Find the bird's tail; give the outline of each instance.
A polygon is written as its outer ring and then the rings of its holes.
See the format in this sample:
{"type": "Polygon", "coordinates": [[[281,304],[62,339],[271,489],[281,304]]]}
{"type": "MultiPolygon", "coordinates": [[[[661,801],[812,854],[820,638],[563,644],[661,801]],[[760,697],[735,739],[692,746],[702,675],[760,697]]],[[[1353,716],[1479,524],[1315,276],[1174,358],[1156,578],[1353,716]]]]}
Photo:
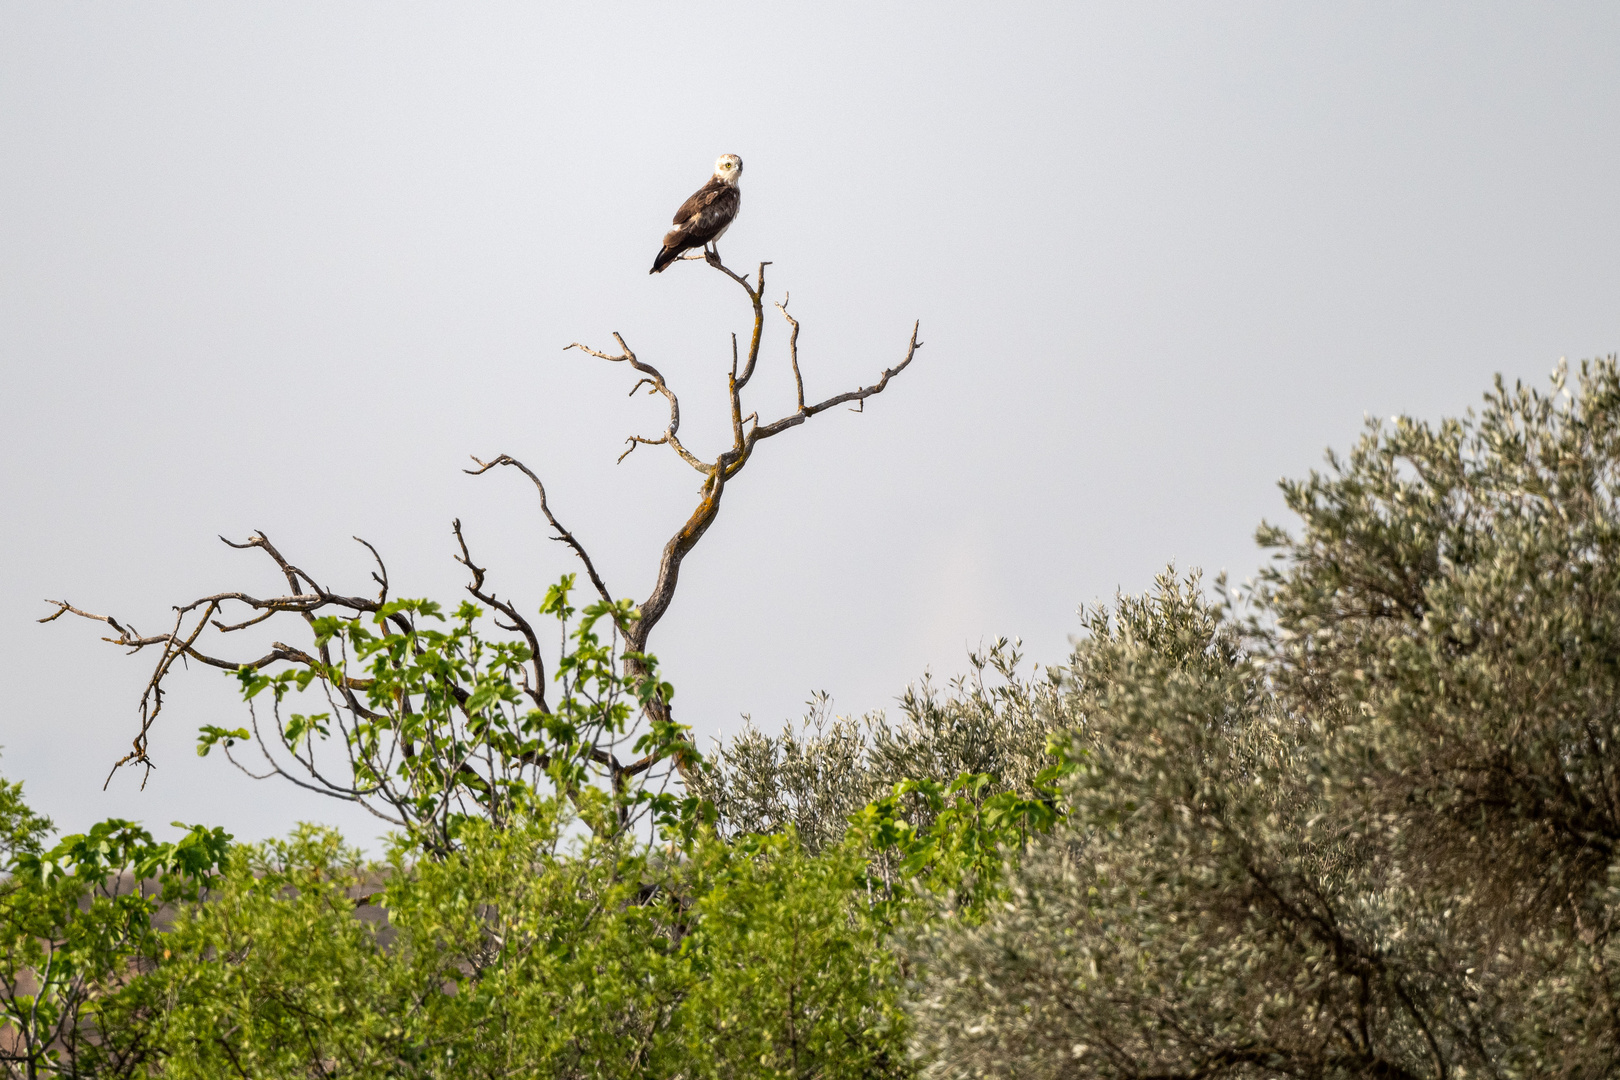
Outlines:
{"type": "Polygon", "coordinates": [[[659,273],[674,261],[680,253],[680,249],[666,246],[659,252],[649,273],[659,273]]]}

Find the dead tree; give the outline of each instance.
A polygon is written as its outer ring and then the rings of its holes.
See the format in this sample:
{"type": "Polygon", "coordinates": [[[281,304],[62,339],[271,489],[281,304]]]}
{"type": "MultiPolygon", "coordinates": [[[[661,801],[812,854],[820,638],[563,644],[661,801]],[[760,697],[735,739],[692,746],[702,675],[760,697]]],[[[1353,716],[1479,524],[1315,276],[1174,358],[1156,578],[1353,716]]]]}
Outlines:
{"type": "MultiPolygon", "coordinates": [[[[230,760],[253,778],[279,776],[313,792],[361,804],[390,825],[409,829],[449,814],[456,798],[468,798],[489,813],[484,797],[510,781],[537,782],[553,763],[544,746],[497,746],[479,733],[469,686],[450,683],[458,731],[430,739],[411,726],[423,708],[405,688],[379,703],[375,680],[354,674],[342,641],[330,635],[330,616],[353,620],[365,616],[407,639],[420,654],[418,611],[397,609],[384,560],[373,545],[357,537],[375,559],[375,596],[335,592],[283,555],[262,531],[230,547],[262,550],[288,584],[284,595],[261,597],[239,590],[217,592],[177,606],[166,631],[142,635],[132,623],[58,602],[42,623],[70,614],[105,623],[117,634],[103,639],[136,653],[156,649],[158,658],[138,703],[139,726],[130,751],[114,763],[107,782],[124,765],[152,767],[147,737],[162,710],[169,678],[177,661],[194,661],[248,678],[260,673],[293,671],[324,692],[348,758],[342,775],[333,775],[317,758],[310,728],[291,723],[280,713],[278,688],[273,723],[261,724],[251,702],[252,733],[214,730],[217,736],[251,736],[265,763],[262,773],[230,760]],[[282,615],[298,615],[314,633],[307,647],[276,641],[261,656],[233,657],[212,642],[282,615]],[[441,802],[425,810],[412,802],[409,773],[437,755],[436,769],[465,781],[445,784],[441,802]]],[[[655,584],[639,606],[616,600],[585,545],[553,513],[540,475],[506,453],[475,462],[472,476],[511,466],[531,481],[553,538],[572,550],[602,605],[613,610],[613,646],[623,675],[630,685],[653,676],[647,660],[651,636],[674,599],[682,564],[718,516],[727,484],[745,468],[759,444],[841,404],[861,407],[910,364],[920,346],[915,325],[900,361],[867,386],[807,402],[798,353],[799,324],[784,300],[774,305],[788,325],[786,357],[794,378],[796,407],[768,423],[744,405],[744,393],[757,367],[765,325],[765,262],[759,263],[754,285],[710,254],[701,257],[744,290],[752,310],[752,329],[745,355],[733,333],[728,383],[731,443],[710,462],[696,456],[681,440],[679,399],[657,368],[640,358],[615,331],[616,354],[575,343],[568,346],[610,363],[626,363],[638,376],[630,391],[661,395],[669,405],[668,423],[657,437],[629,436],[620,463],[641,445],[666,446],[702,477],[696,507],[662,549],[655,584]]],[[[512,675],[529,716],[552,717],[540,632],[528,616],[489,586],[487,570],[475,563],[459,521],[453,524],[458,559],[472,576],[465,589],[507,632],[520,634],[527,649],[512,675]]],[[[664,761],[683,766],[682,753],[667,742],[633,756],[622,751],[632,740],[609,730],[585,748],[584,758],[613,792],[621,793],[664,761]]],[[[644,692],[637,703],[643,727],[675,724],[666,694],[644,692]]]]}

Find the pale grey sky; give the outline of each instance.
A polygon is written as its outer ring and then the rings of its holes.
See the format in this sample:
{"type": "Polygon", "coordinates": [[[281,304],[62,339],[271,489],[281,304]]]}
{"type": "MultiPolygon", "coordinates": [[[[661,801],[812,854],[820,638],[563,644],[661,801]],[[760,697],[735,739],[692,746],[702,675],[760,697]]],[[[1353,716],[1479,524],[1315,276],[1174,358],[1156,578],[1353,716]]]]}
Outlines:
{"type": "MultiPolygon", "coordinates": [[[[353,810],[244,778],[193,751],[196,725],[242,720],[224,675],[201,669],[177,678],[153,746],[158,772],[101,781],[130,738],[149,662],[102,645],[90,623],[34,624],[51,596],[158,628],[172,603],[226,587],[278,590],[263,561],[219,544],[259,528],[332,587],[366,588],[359,533],[386,553],[399,595],[458,595],[448,522],[458,515],[500,588],[531,605],[570,562],[544,535],[521,477],[461,475],[468,454],[514,453],[545,474],[559,514],[593,547],[614,590],[639,599],[695,492],[690,472],[651,448],[614,467],[624,436],[659,426],[655,403],[626,399],[628,373],[560,350],[575,339],[606,346],[617,329],[682,392],[686,432],[702,451],[723,441],[728,332],[747,326],[738,290],[696,263],[646,275],[669,215],[724,151],[745,158],[743,212],[721,247],[735,265],[771,259],[770,292],[792,291],[810,393],[848,389],[899,358],[913,318],[927,344],[914,365],[859,417],[837,411],[766,445],[728,494],[655,641],[685,720],[705,736],[735,731],[744,712],[773,728],[822,688],[845,713],[885,707],[927,668],[948,677],[981,640],[1021,634],[1034,661],[1062,661],[1078,604],[1145,588],[1166,561],[1247,577],[1258,563],[1253,527],[1282,508],[1274,485],[1353,439],[1365,415],[1456,413],[1476,401],[1494,371],[1540,382],[1557,360],[1620,350],[1620,8],[1612,4],[412,4],[0,4],[0,667],[0,767],[67,829],[109,816],[222,823],[244,838],[278,834],[301,818],[343,823],[360,840],[376,831],[353,810]]],[[[780,327],[771,326],[757,400],[767,413],[790,403],[780,327]]]]}

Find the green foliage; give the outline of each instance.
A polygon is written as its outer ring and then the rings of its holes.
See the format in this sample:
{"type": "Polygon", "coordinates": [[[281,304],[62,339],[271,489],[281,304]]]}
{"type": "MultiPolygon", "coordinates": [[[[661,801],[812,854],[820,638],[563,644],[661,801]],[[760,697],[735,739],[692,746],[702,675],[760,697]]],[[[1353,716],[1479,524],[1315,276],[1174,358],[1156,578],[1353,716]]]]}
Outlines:
{"type": "Polygon", "coordinates": [[[451,615],[432,600],[391,600],[366,618],[313,617],[319,655],[275,672],[246,666],[235,673],[253,716],[252,730],[204,726],[199,733],[198,754],[253,737],[273,770],[332,796],[362,802],[436,854],[452,851],[469,822],[486,821],[500,828],[536,812],[537,801],[559,792],[573,801],[581,820],[597,831],[621,831],[645,813],[668,818],[683,809],[677,799],[649,781],[660,774],[649,766],[669,760],[688,766],[696,762],[683,726],[655,717],[637,732],[636,719],[650,701],[669,702],[674,690],[658,677],[656,657],[621,651],[623,631],[638,616],[629,600],[572,607],[573,574],[549,589],[539,612],[556,620],[562,644],[554,672],[555,698],[531,679],[529,664],[540,670],[533,646],[523,641],[490,640],[479,627],[484,611],[465,601],[451,615]],[[327,707],[320,712],[283,712],[288,693],[319,692],[327,707]],[[615,751],[624,743],[645,763],[633,772],[620,766],[615,751]],[[341,748],[336,767],[317,755],[332,742],[341,748]],[[269,698],[269,723],[261,725],[256,699],[269,698]]]}
{"type": "Polygon", "coordinates": [[[158,1039],[169,1077],[303,1076],[322,1072],[353,1076],[640,1076],[684,986],[667,930],[668,904],[639,904],[639,861],[624,851],[598,847],[561,858],[554,827],[522,824],[497,832],[484,823],[468,823],[459,850],[441,859],[410,861],[402,848],[385,867],[366,867],[329,831],[306,827],[287,842],[248,850],[214,900],[186,911],[165,940],[169,954],[139,988],[164,1019],[158,1039]]]}
{"type": "Polygon", "coordinates": [[[147,1025],[129,1014],[118,1001],[121,988],[135,976],[138,963],[155,949],[158,933],[153,921],[162,904],[195,903],[215,880],[229,849],[230,837],[221,830],[194,826],[177,842],[159,843],[135,823],[110,818],[85,833],[68,836],[46,851],[40,841],[49,824],[22,806],[18,786],[9,787],[7,813],[15,841],[0,891],[0,1021],[7,1034],[0,1041],[0,1065],[8,1076],[135,1076],[152,1053],[147,1025]]]}
{"type": "Polygon", "coordinates": [[[733,847],[707,836],[674,861],[618,841],[565,842],[566,817],[551,817],[496,830],[485,823],[468,824],[457,852],[426,861],[402,845],[385,867],[366,867],[329,831],[306,827],[288,841],[240,850],[209,902],[186,907],[163,940],[162,959],[125,991],[124,1010],[161,1018],[149,1035],[169,1077],[270,1076],[640,1077],[647,1075],[801,1077],[908,1075],[895,959],[859,901],[860,859],[847,851],[807,857],[789,836],[733,847]]]}
{"type": "Polygon", "coordinates": [[[163,1075],[182,1077],[305,1075],[313,1062],[331,1062],[351,1071],[373,1059],[372,1045],[386,1036],[387,1030],[355,994],[386,993],[388,973],[379,960],[372,927],[354,917],[353,887],[363,880],[359,857],[329,831],[303,826],[287,841],[237,849],[209,901],[179,910],[148,973],[123,990],[122,1003],[129,1014],[154,1017],[149,1034],[163,1063],[163,1075]]]}
{"type": "Polygon", "coordinates": [[[946,786],[930,779],[901,781],[890,795],[874,801],[852,818],[852,835],[874,858],[886,912],[893,918],[910,897],[895,886],[919,887],[937,897],[948,898],[960,917],[979,918],[991,901],[1004,899],[1003,870],[1007,859],[1022,851],[1033,837],[1049,832],[1064,814],[1058,803],[1057,781],[1075,768],[1067,759],[1038,775],[1033,798],[1005,790],[986,795],[996,779],[988,774],[963,774],[946,786]],[[920,815],[912,810],[918,799],[923,806],[920,815]]]}
{"type": "Polygon", "coordinates": [[[39,853],[44,839],[51,833],[53,826],[49,819],[38,814],[26,805],[23,798],[23,783],[0,780],[0,873],[11,873],[18,856],[39,853]]]}
{"type": "MultiPolygon", "coordinates": [[[[159,845],[129,822],[109,821],[48,851],[25,850],[8,894],[15,1009],[38,1029],[20,1065],[69,1075],[260,1076],[909,1076],[898,961],[866,892],[865,858],[851,847],[806,854],[791,834],[733,844],[714,835],[707,803],[628,784],[602,785],[590,768],[646,701],[671,699],[651,657],[640,656],[635,679],[616,674],[624,657],[595,627],[630,617],[623,607],[570,608],[567,579],[545,601],[567,634],[552,707],[540,710],[522,679],[523,646],[486,644],[467,605],[449,621],[430,603],[406,602],[374,622],[318,620],[318,634],[331,659],[278,672],[239,673],[248,702],[269,702],[280,746],[308,762],[324,740],[341,738],[356,757],[355,777],[407,812],[387,863],[369,867],[331,831],[306,825],[286,841],[231,849],[222,833],[197,829],[175,844],[159,845]],[[25,992],[31,971],[73,982],[53,1013],[25,992]],[[537,772],[482,786],[461,767],[478,760],[500,766],[519,760],[537,772]],[[365,771],[388,740],[413,747],[390,775],[365,771]],[[282,713],[288,693],[325,692],[327,712],[282,713]],[[665,838],[655,847],[625,826],[647,810],[665,838]],[[425,620],[451,622],[444,630],[416,628],[425,620]]],[[[634,751],[702,766],[677,726],[641,732],[634,751]]],[[[206,728],[199,751],[241,740],[244,732],[206,728]]],[[[27,847],[29,817],[16,799],[18,841],[27,847]]]]}
{"type": "Polygon", "coordinates": [[[695,849],[682,877],[690,897],[689,931],[680,943],[690,987],[676,1018],[675,1033],[662,1075],[701,1077],[824,1078],[905,1077],[912,1072],[905,1046],[906,1025],[899,1004],[900,966],[865,899],[866,863],[853,845],[806,855],[790,831],[728,845],[710,838],[695,849]]]}

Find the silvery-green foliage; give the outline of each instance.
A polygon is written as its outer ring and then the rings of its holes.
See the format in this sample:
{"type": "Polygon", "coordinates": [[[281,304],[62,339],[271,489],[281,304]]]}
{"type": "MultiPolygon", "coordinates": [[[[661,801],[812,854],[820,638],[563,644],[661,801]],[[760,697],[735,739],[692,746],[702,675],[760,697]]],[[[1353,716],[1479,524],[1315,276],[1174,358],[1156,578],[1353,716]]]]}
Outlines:
{"type": "Polygon", "coordinates": [[[1371,430],[1345,462],[1330,458],[1334,473],[1284,485],[1290,506],[1306,523],[1299,539],[1267,527],[1261,539],[1279,548],[1280,562],[1264,576],[1260,600],[1278,621],[1277,672],[1294,697],[1319,701],[1317,713],[1347,727],[1333,751],[1367,758],[1370,768],[1336,760],[1332,778],[1371,813],[1401,813],[1407,836],[1438,873],[1457,867],[1495,892],[1494,906],[1504,913],[1555,907],[1573,920],[1598,893],[1620,844],[1620,509],[1620,376],[1613,359],[1583,364],[1572,388],[1561,366],[1549,395],[1497,383],[1479,416],[1430,425],[1403,418],[1371,430]]]}
{"type": "Polygon", "coordinates": [[[712,767],[693,783],[698,793],[714,802],[722,835],[772,833],[792,824],[806,849],[817,852],[842,841],[851,816],[907,779],[948,783],[964,773],[987,774],[996,779],[982,794],[984,798],[1001,791],[1033,792],[1038,774],[1051,764],[1047,737],[1073,723],[1053,672],[1023,671],[1018,643],[1000,639],[985,651],[970,653],[971,674],[953,681],[945,694],[927,678],[907,689],[899,703],[903,719],[893,724],[882,711],[856,719],[830,715],[828,697],[818,693],[800,725],[788,724],[774,737],[750,724],[739,736],[717,746],[709,758],[712,767]]]}
{"type": "MultiPolygon", "coordinates": [[[[1094,614],[1092,636],[1076,651],[1072,687],[1084,722],[1069,753],[1081,766],[1070,781],[1068,826],[1022,861],[1013,877],[1011,902],[979,928],[936,922],[920,936],[917,958],[928,971],[914,1005],[919,1047],[937,1076],[1164,1076],[1432,1075],[1430,1041],[1465,982],[1446,961],[1443,919],[1364,838],[1331,815],[1315,777],[1319,735],[1274,694],[1263,669],[1240,651],[1236,635],[1196,586],[1166,574],[1149,597],[1121,601],[1111,621],[1094,614]]],[[[1453,1065],[1470,1057],[1447,1037],[1442,1051],[1453,1065]]]]}
{"type": "Polygon", "coordinates": [[[1303,525],[1297,537],[1267,526],[1260,538],[1279,552],[1242,622],[1167,575],[1151,595],[1092,618],[1064,682],[1076,728],[1067,825],[1015,868],[1011,900],[980,927],[936,923],[917,940],[916,1044],[935,1076],[1602,1076],[1620,1071],[1620,986],[1616,983],[1620,824],[1620,529],[1620,374],[1613,359],[1583,365],[1573,387],[1558,371],[1551,395],[1497,385],[1479,415],[1429,425],[1407,419],[1372,427],[1347,458],[1330,457],[1330,471],[1283,487],[1303,525]]]}

